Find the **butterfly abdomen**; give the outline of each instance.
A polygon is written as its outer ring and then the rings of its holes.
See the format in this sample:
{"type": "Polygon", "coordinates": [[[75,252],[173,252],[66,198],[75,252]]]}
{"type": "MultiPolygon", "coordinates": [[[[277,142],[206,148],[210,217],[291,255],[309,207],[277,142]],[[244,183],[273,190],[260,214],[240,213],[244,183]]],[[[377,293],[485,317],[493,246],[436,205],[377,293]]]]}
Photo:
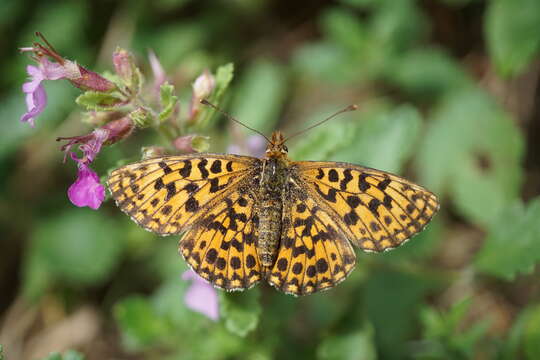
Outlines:
{"type": "Polygon", "coordinates": [[[260,184],[260,203],[258,215],[259,219],[257,247],[257,251],[262,265],[269,267],[273,265],[276,259],[281,236],[282,218],[282,198],[284,189],[287,179],[287,169],[286,164],[277,159],[268,159],[263,167],[263,172],[260,184]]]}

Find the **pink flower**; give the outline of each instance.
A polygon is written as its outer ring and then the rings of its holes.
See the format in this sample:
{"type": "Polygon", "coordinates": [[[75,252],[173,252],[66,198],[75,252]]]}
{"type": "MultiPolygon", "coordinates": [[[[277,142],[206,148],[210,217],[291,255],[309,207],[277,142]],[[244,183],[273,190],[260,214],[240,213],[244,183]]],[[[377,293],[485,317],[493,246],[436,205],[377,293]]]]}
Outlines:
{"type": "Polygon", "coordinates": [[[47,96],[44,88],[42,84],[42,80],[56,80],[66,78],[66,71],[60,64],[50,62],[47,58],[43,57],[39,59],[39,67],[31,65],[27,66],[27,72],[30,77],[29,81],[23,84],[22,89],[26,96],[27,112],[20,117],[21,122],[28,122],[33,128],[35,124],[34,120],[45,108],[47,101],[47,96]]]}
{"type": "Polygon", "coordinates": [[[44,110],[47,103],[47,96],[44,88],[42,84],[42,80],[52,80],[67,79],[74,85],[79,88],[86,90],[92,90],[102,92],[107,92],[113,90],[116,86],[98,74],[60,56],[41,34],[36,34],[45,42],[46,46],[36,42],[34,46],[21,48],[20,51],[32,53],[34,60],[38,62],[38,67],[30,65],[26,67],[30,80],[22,85],[22,89],[26,96],[27,112],[21,116],[21,121],[30,123],[33,127],[35,118],[44,110]],[[49,62],[49,58],[53,59],[57,62],[49,62]]]}
{"type": "Polygon", "coordinates": [[[68,197],[73,204],[80,207],[87,206],[93,209],[98,209],[105,197],[105,190],[104,186],[100,184],[98,175],[88,166],[94,160],[104,144],[112,144],[124,138],[130,134],[133,128],[133,124],[129,118],[125,117],[112,121],[88,134],[79,136],[69,137],[59,137],[56,141],[65,140],[69,141],[60,149],[70,156],[78,165],[78,171],[77,180],[72,184],[68,190],[68,197]],[[76,154],[70,151],[73,146],[79,144],[79,149],[83,154],[82,158],[77,158],[76,154]]]}
{"type": "Polygon", "coordinates": [[[188,269],[182,276],[182,280],[192,280],[191,284],[187,290],[184,299],[186,306],[194,311],[201,313],[211,319],[217,321],[219,317],[219,305],[217,292],[211,285],[193,271],[188,269]]]}
{"type": "Polygon", "coordinates": [[[77,161],[78,165],[78,173],[76,181],[68,188],[68,197],[73,204],[79,207],[87,206],[95,210],[99,208],[105,197],[105,187],[100,183],[99,178],[95,172],[91,170],[87,163],[75,157],[74,153],[70,153],[73,160],[77,161]]]}
{"type": "Polygon", "coordinates": [[[101,149],[102,145],[106,144],[110,145],[119,141],[130,135],[133,130],[133,122],[127,117],[123,117],[119,119],[111,121],[103,126],[96,129],[89,134],[70,137],[57,137],[57,141],[67,140],[69,142],[62,146],[61,150],[68,154],[73,145],[80,144],[79,148],[83,153],[84,157],[80,160],[90,163],[93,161],[101,149]]]}

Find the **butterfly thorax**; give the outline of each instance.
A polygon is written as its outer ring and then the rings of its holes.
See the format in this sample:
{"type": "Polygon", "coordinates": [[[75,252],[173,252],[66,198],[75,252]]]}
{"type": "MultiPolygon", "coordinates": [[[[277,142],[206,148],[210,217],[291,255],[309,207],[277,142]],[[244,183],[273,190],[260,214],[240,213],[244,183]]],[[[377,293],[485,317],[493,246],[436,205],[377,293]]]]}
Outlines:
{"type": "Polygon", "coordinates": [[[274,264],[278,250],[281,234],[282,220],[283,198],[289,175],[288,167],[289,169],[288,160],[286,154],[286,148],[283,143],[283,137],[280,132],[274,132],[272,136],[272,140],[268,145],[266,153],[266,157],[263,161],[259,190],[260,205],[257,214],[259,219],[257,249],[262,265],[269,267],[274,264]]]}

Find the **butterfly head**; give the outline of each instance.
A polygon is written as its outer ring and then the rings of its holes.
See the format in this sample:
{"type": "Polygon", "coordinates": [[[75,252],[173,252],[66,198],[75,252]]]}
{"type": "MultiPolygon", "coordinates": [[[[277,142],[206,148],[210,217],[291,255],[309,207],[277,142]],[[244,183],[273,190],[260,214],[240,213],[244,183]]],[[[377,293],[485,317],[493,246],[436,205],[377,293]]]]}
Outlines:
{"type": "Polygon", "coordinates": [[[265,155],[269,158],[281,158],[286,156],[288,152],[288,149],[285,144],[285,139],[283,135],[280,131],[273,131],[271,138],[268,143],[265,155]]]}

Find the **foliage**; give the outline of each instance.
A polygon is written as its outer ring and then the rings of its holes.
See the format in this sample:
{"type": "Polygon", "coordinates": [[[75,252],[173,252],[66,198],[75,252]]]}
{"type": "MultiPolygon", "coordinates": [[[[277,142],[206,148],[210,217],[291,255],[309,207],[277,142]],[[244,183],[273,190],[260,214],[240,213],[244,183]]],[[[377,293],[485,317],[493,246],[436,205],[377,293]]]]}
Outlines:
{"type": "Polygon", "coordinates": [[[533,120],[539,109],[537,93],[540,40],[540,3],[535,0],[449,0],[426,2],[415,0],[345,0],[323,4],[283,6],[270,1],[217,2],[210,6],[190,0],[165,0],[124,4],[61,1],[53,3],[6,0],[0,15],[1,47],[8,56],[0,57],[0,116],[4,127],[0,134],[0,219],[3,235],[0,244],[0,300],[5,321],[0,330],[0,357],[9,358],[16,344],[32,344],[36,338],[65,322],[82,306],[92,306],[100,321],[100,331],[68,347],[79,350],[40,356],[44,359],[122,358],[131,356],[154,359],[467,359],[471,358],[536,359],[540,357],[540,299],[537,282],[540,249],[538,155],[538,128],[533,120]],[[356,270],[341,284],[327,292],[299,298],[284,295],[263,284],[242,293],[219,293],[220,317],[216,322],[188,308],[184,301],[190,285],[180,277],[188,268],[177,252],[178,236],[158,238],[131,223],[109,200],[97,211],[71,206],[65,193],[79,165],[63,161],[54,141],[55,137],[88,133],[105,124],[95,112],[118,112],[134,120],[136,129],[120,143],[104,145],[92,165],[100,176],[144,154],[174,150],[172,139],[182,138],[192,150],[256,152],[250,131],[229,122],[207,106],[194,109],[194,82],[206,73],[216,81],[208,98],[245,124],[267,134],[276,128],[292,135],[353,102],[360,108],[293,138],[288,144],[291,159],[351,162],[403,175],[434,191],[441,200],[441,211],[426,230],[398,249],[382,254],[358,254],[356,270]],[[17,121],[26,108],[21,88],[30,59],[13,51],[32,42],[35,29],[43,32],[61,54],[143,95],[126,104],[126,92],[78,91],[66,81],[45,83],[49,103],[32,128],[17,121]],[[119,44],[133,53],[133,77],[122,81],[109,58],[119,44]],[[166,70],[166,81],[154,88],[151,66],[146,57],[151,47],[166,70]],[[142,96],[153,88],[155,96],[142,96]]]}

